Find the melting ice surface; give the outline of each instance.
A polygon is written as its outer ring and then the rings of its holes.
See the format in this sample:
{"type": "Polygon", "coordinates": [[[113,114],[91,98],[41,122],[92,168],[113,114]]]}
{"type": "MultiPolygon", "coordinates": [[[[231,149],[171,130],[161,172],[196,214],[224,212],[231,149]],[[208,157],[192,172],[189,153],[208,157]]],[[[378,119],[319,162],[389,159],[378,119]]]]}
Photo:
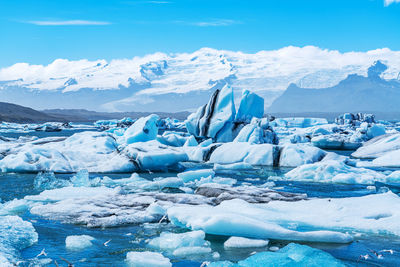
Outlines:
{"type": "Polygon", "coordinates": [[[398,155],[400,150],[398,124],[374,121],[373,116],[362,114],[345,114],[333,124],[319,118],[261,118],[263,103],[257,95],[244,91],[241,102],[235,106],[231,88],[226,87],[213,95],[209,103],[191,115],[185,123],[152,115],[135,121],[130,119],[97,122],[93,127],[54,131],[55,124],[40,125],[48,131],[34,130],[36,126],[3,124],[3,134],[0,139],[0,266],[54,266],[56,261],[61,267],[71,263],[77,266],[200,266],[206,264],[210,266],[334,266],[398,266],[400,261],[400,163],[398,155]]]}

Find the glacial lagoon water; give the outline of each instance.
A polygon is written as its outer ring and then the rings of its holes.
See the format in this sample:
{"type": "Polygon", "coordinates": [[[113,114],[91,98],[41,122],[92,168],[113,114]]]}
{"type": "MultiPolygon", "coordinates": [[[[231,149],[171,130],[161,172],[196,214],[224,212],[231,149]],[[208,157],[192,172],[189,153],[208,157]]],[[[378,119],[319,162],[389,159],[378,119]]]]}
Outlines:
{"type": "MultiPolygon", "coordinates": [[[[22,251],[20,257],[22,261],[21,266],[37,266],[33,260],[44,248],[48,257],[56,261],[61,266],[67,266],[68,261],[76,266],[126,266],[126,254],[130,251],[141,251],[148,250],[147,241],[166,231],[179,233],[185,230],[166,222],[105,228],[90,228],[83,226],[71,224],[66,224],[53,220],[47,220],[27,212],[18,215],[25,220],[31,222],[39,236],[38,242],[22,251]],[[66,249],[65,238],[71,235],[89,235],[95,238],[91,247],[80,251],[66,249]]],[[[354,242],[344,245],[313,243],[306,243],[307,245],[324,250],[342,261],[349,266],[400,266],[400,238],[393,236],[360,235],[354,242]],[[372,257],[367,260],[360,259],[360,255],[371,254],[375,251],[387,250],[388,249],[395,250],[394,254],[387,253],[380,259],[372,257]]],[[[274,189],[282,191],[297,193],[305,193],[310,197],[338,198],[343,197],[361,196],[376,193],[365,185],[326,184],[305,182],[283,181],[275,181],[274,189]]],[[[2,203],[16,198],[20,199],[28,195],[38,194],[41,190],[35,189],[34,184],[37,173],[0,173],[0,198],[2,203]]],[[[239,185],[246,183],[257,185],[267,182],[270,176],[281,176],[291,168],[282,168],[264,167],[249,171],[220,172],[218,176],[237,179],[239,185]]],[[[207,235],[206,240],[210,241],[212,250],[220,254],[219,260],[239,261],[244,259],[255,252],[268,250],[268,248],[232,249],[224,249],[223,243],[227,238],[219,236],[207,235]]],[[[174,266],[201,266],[204,260],[211,260],[200,255],[184,257],[169,257],[174,266]]],[[[141,177],[151,180],[160,177],[176,177],[177,172],[163,172],[161,173],[140,173],[141,177]]],[[[117,179],[130,177],[131,173],[111,174],[104,174],[90,173],[90,178],[107,176],[113,179],[117,179]]],[[[288,242],[271,240],[270,246],[284,247],[288,242]]],[[[57,179],[69,179],[75,174],[55,174],[57,179]]],[[[191,164],[190,168],[207,168],[207,165],[191,164]]],[[[53,262],[48,266],[55,266],[53,262]]]]}

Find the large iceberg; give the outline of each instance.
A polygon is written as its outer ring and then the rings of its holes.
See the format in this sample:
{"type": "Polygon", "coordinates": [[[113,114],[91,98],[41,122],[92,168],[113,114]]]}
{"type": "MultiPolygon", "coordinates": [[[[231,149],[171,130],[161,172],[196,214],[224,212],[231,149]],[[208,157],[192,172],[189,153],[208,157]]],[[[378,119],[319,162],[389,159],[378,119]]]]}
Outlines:
{"type": "Polygon", "coordinates": [[[216,90],[209,101],[205,106],[201,107],[194,113],[189,116],[185,122],[188,132],[196,137],[207,138],[211,138],[217,142],[230,142],[235,138],[243,123],[249,122],[254,117],[262,117],[264,110],[263,99],[255,94],[244,90],[238,112],[236,113],[233,90],[230,86],[227,85],[220,90],[216,90]]]}
{"type": "Polygon", "coordinates": [[[262,118],[264,114],[264,99],[256,94],[247,90],[243,90],[241,99],[237,113],[235,117],[235,121],[240,122],[240,121],[245,122],[249,122],[254,118],[262,118]]]}

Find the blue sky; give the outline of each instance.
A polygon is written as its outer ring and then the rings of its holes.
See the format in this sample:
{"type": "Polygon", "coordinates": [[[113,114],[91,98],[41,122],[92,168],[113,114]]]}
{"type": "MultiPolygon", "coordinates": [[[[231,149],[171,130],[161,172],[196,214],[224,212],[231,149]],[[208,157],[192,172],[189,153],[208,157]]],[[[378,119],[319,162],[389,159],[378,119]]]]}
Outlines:
{"type": "Polygon", "coordinates": [[[26,62],[36,64],[48,64],[58,57],[73,60],[85,58],[92,60],[97,59],[129,58],[159,51],[166,52],[192,52],[202,47],[248,52],[275,49],[290,45],[298,46],[313,45],[323,48],[336,49],[342,52],[351,51],[363,51],[385,47],[400,51],[400,3],[385,4],[383,0],[266,0],[262,1],[212,0],[107,0],[0,0],[0,68],[19,62],[26,62]]]}

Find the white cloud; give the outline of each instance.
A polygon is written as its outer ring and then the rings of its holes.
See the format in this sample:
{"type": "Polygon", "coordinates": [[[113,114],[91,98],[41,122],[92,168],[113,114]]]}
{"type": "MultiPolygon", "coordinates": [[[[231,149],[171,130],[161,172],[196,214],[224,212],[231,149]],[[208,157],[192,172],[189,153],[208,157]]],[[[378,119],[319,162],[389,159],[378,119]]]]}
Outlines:
{"type": "Polygon", "coordinates": [[[240,24],[241,22],[229,19],[212,19],[214,20],[195,21],[195,22],[179,20],[173,22],[179,24],[188,25],[202,27],[211,27],[230,26],[236,24],[240,24]]]}
{"type": "Polygon", "coordinates": [[[385,6],[389,6],[391,4],[396,3],[400,3],[400,0],[384,0],[384,4],[385,6]]]}
{"type": "Polygon", "coordinates": [[[27,21],[26,23],[42,26],[77,26],[92,25],[96,26],[97,25],[107,25],[111,24],[110,22],[102,21],[79,20],[43,20],[41,21],[27,21]]]}
{"type": "Polygon", "coordinates": [[[191,24],[193,25],[202,27],[206,27],[213,26],[213,27],[220,26],[229,26],[234,24],[238,24],[239,23],[233,20],[225,19],[218,19],[216,20],[205,21],[199,22],[195,22],[191,24]]]}

